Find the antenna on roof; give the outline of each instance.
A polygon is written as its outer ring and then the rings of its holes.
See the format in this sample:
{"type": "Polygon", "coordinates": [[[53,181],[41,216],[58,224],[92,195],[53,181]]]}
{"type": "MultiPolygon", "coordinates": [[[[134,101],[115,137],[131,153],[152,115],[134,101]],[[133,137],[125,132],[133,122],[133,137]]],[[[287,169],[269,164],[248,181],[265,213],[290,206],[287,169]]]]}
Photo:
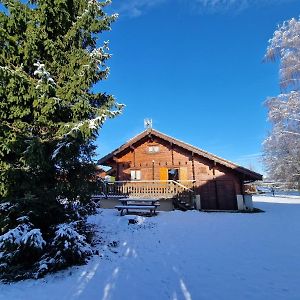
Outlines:
{"type": "Polygon", "coordinates": [[[152,125],[153,125],[152,119],[148,118],[145,118],[144,121],[144,125],[145,129],[152,129],[152,125]]]}

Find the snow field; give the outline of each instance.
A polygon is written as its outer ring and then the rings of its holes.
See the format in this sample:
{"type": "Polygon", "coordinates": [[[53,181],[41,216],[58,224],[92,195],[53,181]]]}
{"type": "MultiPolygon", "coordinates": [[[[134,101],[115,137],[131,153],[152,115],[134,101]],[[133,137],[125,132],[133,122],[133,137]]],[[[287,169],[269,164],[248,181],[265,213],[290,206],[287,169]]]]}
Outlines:
{"type": "Polygon", "coordinates": [[[238,213],[206,213],[194,211],[184,212],[179,211],[161,212],[158,216],[149,218],[130,216],[120,217],[116,210],[103,210],[97,215],[90,217],[90,222],[96,225],[101,242],[98,246],[101,256],[94,256],[86,266],[74,267],[39,280],[29,280],[8,285],[0,284],[0,300],[42,300],[47,299],[56,300],[79,299],[84,300],[133,299],[204,299],[283,299],[287,300],[300,299],[300,197],[286,198],[258,196],[254,198],[256,208],[264,209],[265,213],[246,214],[238,213]],[[137,218],[138,224],[127,224],[130,218],[137,218]]]}

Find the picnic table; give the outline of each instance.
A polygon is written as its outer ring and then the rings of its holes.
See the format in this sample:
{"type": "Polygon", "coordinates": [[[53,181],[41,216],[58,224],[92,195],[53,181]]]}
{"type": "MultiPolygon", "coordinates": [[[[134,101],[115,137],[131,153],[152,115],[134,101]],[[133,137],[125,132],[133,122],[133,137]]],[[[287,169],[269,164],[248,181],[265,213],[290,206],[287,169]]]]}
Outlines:
{"type": "Polygon", "coordinates": [[[139,199],[133,198],[123,198],[118,200],[122,203],[121,204],[114,207],[119,211],[120,211],[120,215],[122,216],[125,210],[128,215],[129,210],[149,210],[151,215],[156,214],[156,210],[159,205],[159,200],[157,199],[149,199],[137,198],[139,199]]]}

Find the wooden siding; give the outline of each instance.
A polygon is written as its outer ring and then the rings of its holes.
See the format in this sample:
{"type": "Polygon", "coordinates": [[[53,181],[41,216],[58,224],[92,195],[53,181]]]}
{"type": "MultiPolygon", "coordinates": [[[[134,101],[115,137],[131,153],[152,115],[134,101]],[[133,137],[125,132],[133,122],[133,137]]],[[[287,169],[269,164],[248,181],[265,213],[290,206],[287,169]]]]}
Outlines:
{"type": "MultiPolygon", "coordinates": [[[[174,150],[179,149],[179,153],[183,148],[185,151],[184,155],[185,157],[187,152],[189,157],[191,157],[193,174],[193,180],[195,177],[195,173],[194,162],[193,157],[200,157],[207,161],[213,162],[218,165],[223,166],[231,170],[235,173],[239,173],[239,176],[243,178],[244,181],[262,180],[262,175],[240,166],[235,164],[234,163],[203,150],[188,144],[164,134],[156,130],[152,129],[148,129],[133,138],[109,154],[99,160],[99,165],[111,165],[116,157],[120,157],[129,149],[133,152],[134,156],[133,160],[135,165],[135,149],[147,139],[149,139],[149,145],[157,149],[157,146],[162,140],[164,145],[168,148],[171,153],[171,164],[174,165],[181,163],[179,158],[179,162],[175,162],[178,157],[178,152],[176,156],[174,150]],[[157,144],[157,139],[159,141],[157,144]]],[[[155,149],[152,149],[153,154],[158,154],[155,149]]]]}
{"type": "Polygon", "coordinates": [[[194,186],[196,194],[200,194],[202,204],[204,209],[236,209],[236,194],[242,194],[242,180],[241,175],[233,170],[208,159],[200,156],[178,146],[163,140],[164,139],[146,137],[134,145],[126,149],[114,157],[114,164],[110,165],[116,169],[117,174],[116,179],[123,181],[131,180],[131,170],[141,170],[141,180],[168,180],[168,169],[178,169],[179,179],[181,183],[187,186],[190,182],[194,180],[194,186]],[[159,146],[159,152],[149,152],[149,146],[159,146]]]}

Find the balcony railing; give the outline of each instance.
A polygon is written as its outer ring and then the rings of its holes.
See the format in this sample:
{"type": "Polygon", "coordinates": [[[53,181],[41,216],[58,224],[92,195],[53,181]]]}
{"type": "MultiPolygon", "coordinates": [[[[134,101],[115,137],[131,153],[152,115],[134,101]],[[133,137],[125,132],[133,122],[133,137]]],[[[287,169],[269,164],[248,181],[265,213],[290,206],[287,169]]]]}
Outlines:
{"type": "Polygon", "coordinates": [[[144,198],[165,199],[172,198],[181,199],[188,203],[192,204],[194,192],[193,189],[194,185],[194,181],[177,181],[169,180],[163,181],[155,180],[153,181],[126,181],[104,182],[101,187],[101,193],[106,195],[107,197],[112,196],[128,196],[132,198],[144,198]]]}

